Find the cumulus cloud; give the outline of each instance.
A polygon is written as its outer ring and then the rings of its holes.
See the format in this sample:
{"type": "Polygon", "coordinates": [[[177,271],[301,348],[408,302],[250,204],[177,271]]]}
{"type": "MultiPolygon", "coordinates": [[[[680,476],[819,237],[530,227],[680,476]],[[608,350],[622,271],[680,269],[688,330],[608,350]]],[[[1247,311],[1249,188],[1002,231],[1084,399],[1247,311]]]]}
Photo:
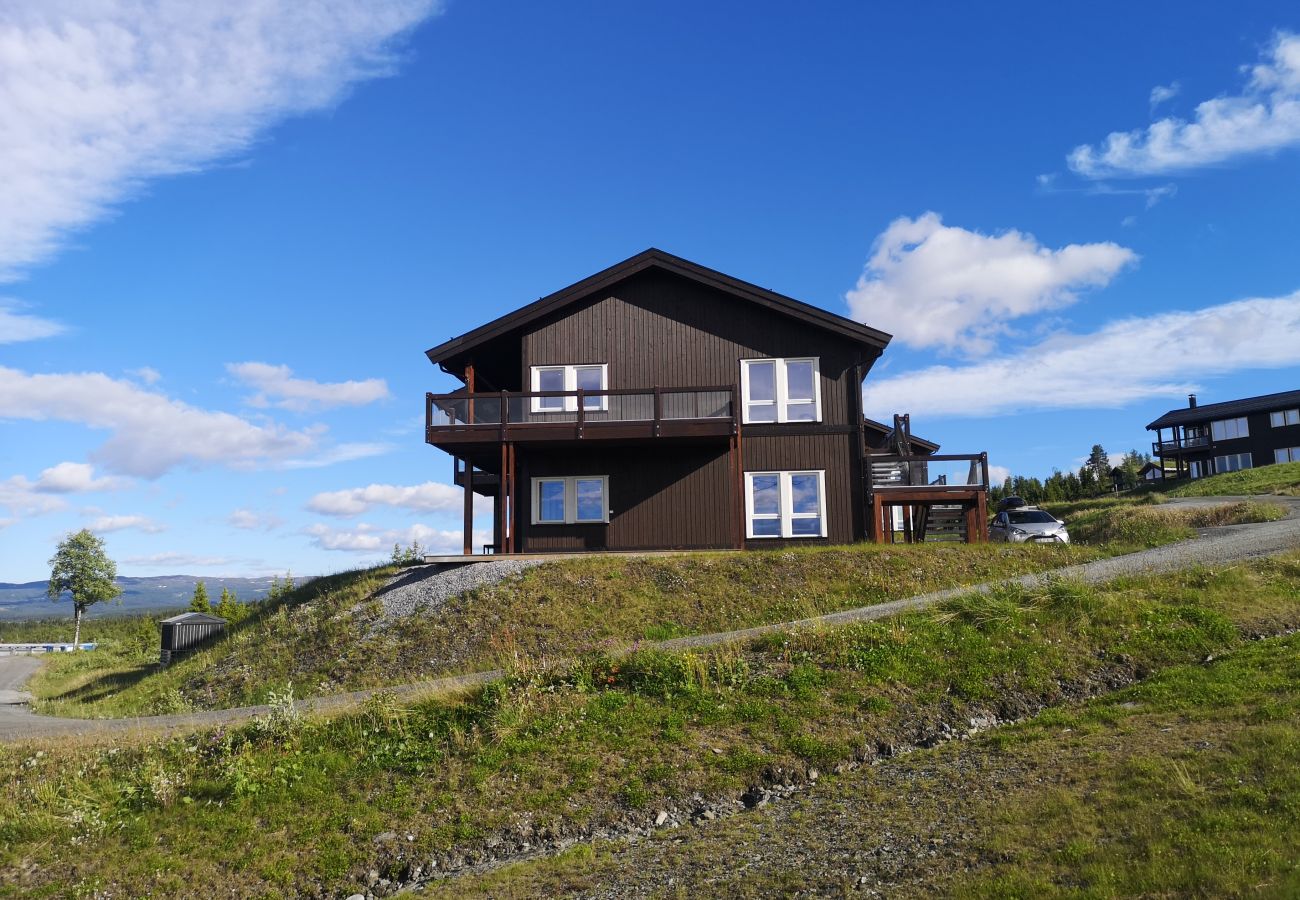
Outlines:
{"type": "Polygon", "coordinates": [[[298,457],[317,449],[320,429],[293,431],[276,424],[257,425],[229,413],[201,409],[101,373],[32,374],[0,365],[0,418],[72,422],[112,432],[110,439],[91,455],[111,471],[152,479],[179,465],[198,467],[209,465],[247,466],[298,457]]]}
{"type": "Polygon", "coordinates": [[[91,464],[64,462],[43,470],[34,481],[22,475],[16,475],[0,482],[0,506],[23,515],[37,515],[66,508],[66,503],[56,495],[116,490],[126,487],[131,483],[125,479],[109,477],[96,478],[91,464]]]}
{"type": "Polygon", "coordinates": [[[206,556],[175,552],[164,552],[152,555],[129,557],[122,561],[124,565],[145,568],[172,568],[199,566],[205,567],[212,566],[225,566],[242,562],[238,559],[222,556],[206,556]]]}
{"type": "MultiPolygon", "coordinates": [[[[408,486],[384,484],[372,484],[368,486],[315,494],[306,505],[307,510],[327,515],[345,517],[361,515],[377,506],[401,508],[424,513],[442,512],[453,513],[463,510],[463,489],[443,483],[426,482],[421,484],[408,486]]],[[[476,502],[487,500],[476,496],[476,502]]]]}
{"type": "Polygon", "coordinates": [[[104,515],[96,518],[89,523],[87,527],[94,532],[105,533],[130,529],[137,530],[148,533],[159,533],[166,530],[165,526],[147,517],[139,515],[104,515]]]}
{"type": "Polygon", "coordinates": [[[1124,267],[1138,260],[1133,251],[1113,243],[1073,244],[1055,250],[1042,246],[1032,236],[1015,230],[989,235],[943,224],[938,213],[928,212],[915,219],[897,218],[874,242],[873,253],[854,289],[845,296],[853,317],[891,333],[903,343],[917,347],[935,346],[969,352],[987,352],[993,339],[1012,319],[1074,303],[1080,289],[1104,286],[1124,267]]]}
{"type": "MultiPolygon", "coordinates": [[[[1079,145],[1068,155],[1068,164],[1076,173],[1090,178],[1155,175],[1222,164],[1239,157],[1278,150],[1300,144],[1300,34],[1277,33],[1258,65],[1243,67],[1248,74],[1247,84],[1239,94],[1218,97],[1199,104],[1190,120],[1168,117],[1154,122],[1145,129],[1110,133],[1100,145],[1079,145]]],[[[1152,91],[1153,106],[1158,94],[1152,91]]]]}
{"type": "Polygon", "coordinates": [[[927,415],[986,416],[1041,409],[1116,408],[1153,396],[1179,397],[1197,388],[1199,379],[1238,371],[1300,365],[1300,291],[1285,297],[1241,300],[1194,311],[1183,311],[1117,320],[1090,334],[1060,334],[1019,352],[963,366],[937,366],[866,382],[863,398],[867,415],[881,417],[901,407],[927,415]]]}
{"type": "Polygon", "coordinates": [[[244,508],[240,508],[231,513],[227,520],[228,524],[238,529],[268,531],[273,530],[283,524],[283,520],[274,514],[258,512],[244,508]]]}
{"type": "Polygon", "coordinates": [[[145,384],[151,386],[155,385],[162,379],[162,375],[155,369],[148,366],[144,366],[139,368],[127,371],[127,374],[136,378],[145,384]]]}
{"type": "MultiPolygon", "coordinates": [[[[463,549],[462,530],[435,529],[419,523],[403,529],[386,529],[362,522],[351,528],[338,529],[319,523],[305,527],[304,533],[312,537],[312,543],[321,549],[362,554],[380,552],[387,553],[395,543],[406,547],[417,542],[427,553],[460,553],[463,549]]],[[[473,535],[474,547],[492,542],[492,533],[488,531],[475,531],[473,535]]]]}
{"type": "Polygon", "coordinates": [[[1156,107],[1176,97],[1181,91],[1181,85],[1176,80],[1170,84],[1166,86],[1159,85],[1152,88],[1149,98],[1149,102],[1152,110],[1156,107]]]}
{"type": "Polygon", "coordinates": [[[389,392],[384,379],[327,383],[294,377],[291,369],[284,365],[277,366],[259,362],[228,363],[226,369],[241,382],[256,389],[258,393],[248,398],[247,402],[256,407],[274,406],[300,412],[315,409],[365,405],[389,397],[389,392]]]}
{"type": "Polygon", "coordinates": [[[193,171],[247,147],[261,131],[288,116],[331,106],[354,84],[392,70],[394,39],[435,11],[437,0],[226,0],[220,3],[194,3],[187,0],[9,0],[0,7],[0,139],[0,171],[5,172],[5,202],[0,205],[0,279],[15,277],[20,270],[49,257],[71,232],[95,222],[151,178],[193,171]]]}
{"type": "MultiPolygon", "coordinates": [[[[22,307],[14,300],[0,298],[0,344],[14,343],[41,339],[58,335],[67,330],[61,323],[20,311],[22,307]]],[[[0,218],[5,214],[0,210],[0,218]]]]}

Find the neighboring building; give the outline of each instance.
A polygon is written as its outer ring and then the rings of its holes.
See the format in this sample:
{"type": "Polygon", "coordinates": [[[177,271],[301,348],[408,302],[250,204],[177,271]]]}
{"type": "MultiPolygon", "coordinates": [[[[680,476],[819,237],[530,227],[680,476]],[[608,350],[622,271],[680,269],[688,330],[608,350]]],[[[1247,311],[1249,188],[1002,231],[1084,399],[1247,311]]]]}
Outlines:
{"type": "Polygon", "coordinates": [[[1147,462],[1139,471],[1139,479],[1143,481],[1155,481],[1162,480],[1164,476],[1162,464],[1154,462],[1147,462]]]}
{"type": "MultiPolygon", "coordinates": [[[[910,503],[916,491],[948,491],[943,498],[982,523],[985,474],[976,485],[927,485],[924,469],[906,456],[933,457],[938,445],[863,418],[860,386],[891,337],[878,330],[652,249],[427,351],[428,359],[465,385],[452,393],[426,395],[426,441],[455,457],[454,482],[465,488],[465,554],[472,553],[472,492],[493,498],[492,551],[504,552],[731,548],[892,538],[879,490],[895,490],[910,503]],[[894,453],[893,483],[877,490],[867,460],[880,452],[894,453]]],[[[969,458],[986,474],[987,460],[979,454],[969,458]]]]}
{"type": "Polygon", "coordinates": [[[1292,391],[1199,406],[1195,395],[1189,395],[1188,407],[1169,411],[1146,427],[1158,435],[1152,447],[1167,475],[1196,478],[1283,462],[1300,461],[1300,391],[1292,391]]]}

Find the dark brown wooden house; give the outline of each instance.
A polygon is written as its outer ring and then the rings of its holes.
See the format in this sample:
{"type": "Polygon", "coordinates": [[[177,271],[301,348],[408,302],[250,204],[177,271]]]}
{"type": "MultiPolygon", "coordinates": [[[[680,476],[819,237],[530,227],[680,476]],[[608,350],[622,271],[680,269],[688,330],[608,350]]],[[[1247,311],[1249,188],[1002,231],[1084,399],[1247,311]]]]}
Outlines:
{"type": "Polygon", "coordinates": [[[1160,458],[1163,470],[1170,477],[1188,476],[1195,478],[1277,463],[1300,461],[1300,391],[1290,391],[1198,406],[1196,395],[1189,395],[1188,406],[1169,411],[1145,427],[1157,433],[1152,452],[1160,458]]]}
{"type": "MultiPolygon", "coordinates": [[[[429,360],[464,384],[454,392],[426,395],[426,441],[455,457],[455,482],[465,488],[465,553],[472,553],[472,492],[494,499],[492,551],[517,553],[750,547],[879,539],[893,530],[881,516],[887,504],[873,503],[872,454],[889,454],[903,463],[907,477],[883,488],[939,489],[918,481],[912,458],[936,459],[937,445],[909,435],[902,444],[894,428],[863,418],[860,386],[891,338],[883,332],[656,250],[651,249],[426,352],[429,360]]],[[[950,499],[982,520],[982,484],[949,487],[950,499]]]]}

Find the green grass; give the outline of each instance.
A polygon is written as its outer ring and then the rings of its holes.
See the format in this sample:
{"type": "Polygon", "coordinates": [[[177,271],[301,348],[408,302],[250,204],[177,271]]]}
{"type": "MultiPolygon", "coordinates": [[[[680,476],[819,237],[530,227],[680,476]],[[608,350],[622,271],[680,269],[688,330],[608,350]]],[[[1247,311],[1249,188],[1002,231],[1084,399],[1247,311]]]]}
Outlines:
{"type": "Polygon", "coordinates": [[[489,835],[506,832],[539,840],[561,828],[617,824],[630,813],[704,794],[734,796],[772,771],[826,770],[864,744],[901,739],[915,722],[1062,700],[1063,684],[1078,683],[1102,668],[1144,674],[1245,647],[1242,633],[1300,622],[1300,555],[1232,567],[1121,581],[1101,588],[1058,582],[1034,592],[1013,589],[952,601],[941,610],[835,629],[772,636],[750,645],[697,654],[643,651],[617,661],[597,653],[556,669],[527,671],[458,698],[436,697],[405,706],[381,695],[358,711],[326,720],[297,721],[288,714],[264,723],[184,737],[108,746],[92,742],[0,749],[0,891],[25,895],[182,893],[199,883],[211,894],[346,894],[359,888],[367,868],[398,875],[414,860],[478,848],[489,835]]]}
{"type": "Polygon", "coordinates": [[[1096,507],[1066,519],[1072,540],[1085,544],[1106,544],[1126,546],[1136,549],[1159,546],[1195,536],[1197,529],[1227,525],[1275,521],[1286,516],[1287,510],[1279,504],[1246,501],[1209,507],[1165,507],[1137,504],[1124,504],[1096,507]]]}
{"type": "Polygon", "coordinates": [[[522,575],[449,601],[434,615],[421,614],[388,622],[380,621],[373,593],[397,570],[391,567],[353,572],[311,582],[276,603],[263,604],[222,641],[160,672],[155,649],[105,644],[104,650],[76,660],[53,658],[30,685],[41,713],[77,716],[139,715],[265,702],[269,691],[292,682],[298,696],[314,696],[420,680],[441,674],[525,664],[682,635],[716,632],[803,618],[944,588],[1005,578],[1098,559],[1129,548],[1023,545],[859,546],[674,556],[586,558],[553,562],[527,570],[522,575]]]}
{"type": "Polygon", "coordinates": [[[1291,496],[1300,496],[1300,462],[1268,465],[1181,483],[1168,491],[1169,496],[1184,497],[1277,494],[1291,496]]]}

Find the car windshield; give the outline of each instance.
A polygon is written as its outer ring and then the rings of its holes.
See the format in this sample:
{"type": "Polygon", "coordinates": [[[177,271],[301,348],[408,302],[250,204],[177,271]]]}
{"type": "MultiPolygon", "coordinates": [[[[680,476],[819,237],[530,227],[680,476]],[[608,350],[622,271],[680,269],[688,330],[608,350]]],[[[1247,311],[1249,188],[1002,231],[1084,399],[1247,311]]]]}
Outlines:
{"type": "Polygon", "coordinates": [[[1055,523],[1058,521],[1047,512],[1039,510],[1029,510],[1025,511],[1008,511],[1009,523],[1013,525],[1034,524],[1042,524],[1055,523]]]}

